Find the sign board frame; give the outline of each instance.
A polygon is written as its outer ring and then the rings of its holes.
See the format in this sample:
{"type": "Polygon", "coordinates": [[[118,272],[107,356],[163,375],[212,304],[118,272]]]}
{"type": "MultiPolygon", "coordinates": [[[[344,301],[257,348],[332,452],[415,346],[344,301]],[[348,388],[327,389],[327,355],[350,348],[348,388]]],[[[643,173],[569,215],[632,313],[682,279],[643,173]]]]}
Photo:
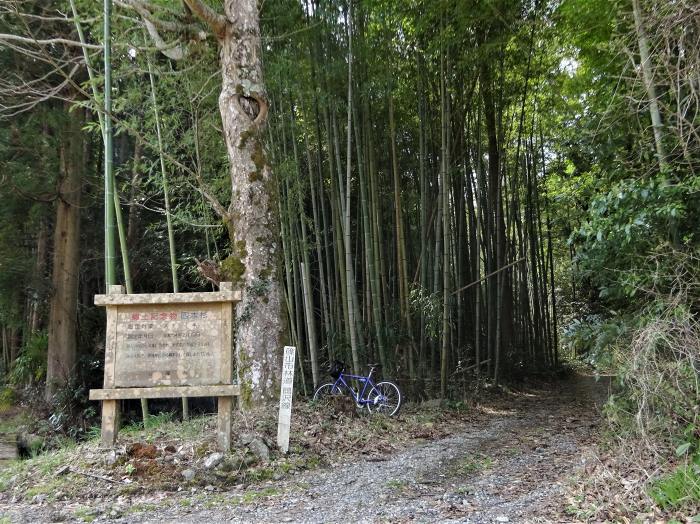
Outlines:
{"type": "MultiPolygon", "coordinates": [[[[125,294],[123,286],[110,286],[107,295],[95,295],[95,305],[106,307],[107,319],[103,389],[90,390],[89,399],[102,401],[102,444],[110,448],[115,444],[119,427],[119,400],[126,399],[216,396],[218,401],[217,442],[221,450],[231,449],[231,417],[233,397],[240,394],[239,386],[233,382],[233,364],[232,331],[234,305],[240,301],[241,291],[234,291],[231,282],[221,282],[219,292],[185,293],[125,294]],[[198,336],[209,337],[203,342],[208,348],[206,354],[211,360],[210,365],[219,368],[208,374],[204,366],[196,376],[187,369],[197,365],[197,353],[189,353],[188,342],[161,342],[159,346],[166,347],[166,353],[151,352],[151,357],[162,356],[180,363],[176,372],[164,375],[158,372],[156,361],[150,368],[147,360],[140,362],[140,346],[126,342],[124,332],[124,314],[150,307],[154,310],[163,310],[164,305],[172,306],[176,309],[204,309],[215,313],[216,320],[205,322],[212,333],[192,332],[198,336]],[[131,367],[139,368],[138,363],[145,362],[144,369],[139,369],[140,373],[131,373],[130,366],[123,362],[129,358],[135,363],[131,367]],[[183,349],[172,350],[174,344],[183,349]]],[[[157,329],[166,337],[182,334],[183,319],[188,320],[183,311],[178,317],[161,317],[165,322],[160,325],[150,323],[134,326],[130,324],[126,327],[133,338],[154,338],[153,331],[157,329]],[[179,333],[172,333],[176,326],[180,326],[179,333]]],[[[207,317],[206,313],[201,313],[198,319],[207,317]]],[[[133,318],[139,318],[135,312],[133,318]]],[[[186,321],[183,326],[188,329],[186,321]]]]}

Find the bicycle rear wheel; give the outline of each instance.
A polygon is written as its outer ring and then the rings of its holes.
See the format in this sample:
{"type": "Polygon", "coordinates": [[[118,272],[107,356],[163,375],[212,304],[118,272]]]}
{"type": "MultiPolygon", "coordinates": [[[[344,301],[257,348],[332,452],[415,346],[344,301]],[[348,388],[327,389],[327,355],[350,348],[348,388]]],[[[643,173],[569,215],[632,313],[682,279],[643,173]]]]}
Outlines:
{"type": "Polygon", "coordinates": [[[317,402],[321,402],[327,400],[331,397],[336,396],[343,395],[343,391],[333,383],[327,383],[319,387],[314,394],[313,400],[317,402]]]}
{"type": "Polygon", "coordinates": [[[399,388],[394,383],[386,381],[377,383],[369,393],[367,407],[370,412],[380,413],[389,416],[393,416],[397,414],[401,406],[402,398],[399,388]]]}

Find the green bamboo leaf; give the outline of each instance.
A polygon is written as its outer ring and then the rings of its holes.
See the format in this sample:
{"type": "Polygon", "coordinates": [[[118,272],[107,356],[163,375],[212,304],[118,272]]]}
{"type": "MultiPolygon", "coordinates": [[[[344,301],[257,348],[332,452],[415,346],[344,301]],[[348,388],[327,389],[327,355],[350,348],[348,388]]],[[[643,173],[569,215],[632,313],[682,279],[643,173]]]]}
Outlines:
{"type": "Polygon", "coordinates": [[[677,447],[676,450],[676,455],[679,456],[683,455],[688,451],[691,446],[691,442],[685,442],[677,447]]]}

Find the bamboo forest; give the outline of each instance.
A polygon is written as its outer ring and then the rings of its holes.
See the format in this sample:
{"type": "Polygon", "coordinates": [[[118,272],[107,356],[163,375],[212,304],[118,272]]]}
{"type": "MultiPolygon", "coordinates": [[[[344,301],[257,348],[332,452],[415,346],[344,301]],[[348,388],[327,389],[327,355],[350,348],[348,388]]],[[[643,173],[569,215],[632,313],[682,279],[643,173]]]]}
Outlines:
{"type": "Polygon", "coordinates": [[[338,522],[355,514],[357,522],[693,522],[700,514],[700,235],[700,3],[694,0],[0,0],[0,522],[88,521],[338,522]],[[339,460],[350,475],[364,475],[359,457],[378,457],[375,505],[364,507],[358,493],[328,490],[291,499],[292,486],[343,485],[339,460]],[[171,353],[132,353],[135,364],[120,364],[113,352],[136,347],[126,339],[153,338],[171,353]],[[179,360],[166,370],[178,347],[210,348],[222,346],[222,360],[179,360]],[[398,404],[382,418],[383,383],[395,388],[398,404]],[[314,395],[332,371],[332,397],[329,405],[314,395]],[[156,359],[161,367],[138,378],[143,359],[156,359]],[[194,331],[222,314],[212,333],[194,331]],[[52,505],[63,500],[74,504],[57,516],[52,505]],[[282,415],[291,409],[282,446],[282,415]]]}

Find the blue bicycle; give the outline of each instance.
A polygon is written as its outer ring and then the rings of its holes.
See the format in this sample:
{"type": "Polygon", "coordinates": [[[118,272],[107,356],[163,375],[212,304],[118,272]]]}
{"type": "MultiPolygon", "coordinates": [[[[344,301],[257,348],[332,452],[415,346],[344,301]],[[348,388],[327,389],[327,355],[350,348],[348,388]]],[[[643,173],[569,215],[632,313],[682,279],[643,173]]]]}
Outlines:
{"type": "Polygon", "coordinates": [[[387,381],[382,381],[375,384],[371,379],[373,372],[380,365],[376,364],[369,364],[370,369],[367,376],[354,375],[345,373],[345,364],[340,361],[334,361],[330,368],[331,376],[336,379],[334,383],[324,384],[317,389],[313,397],[313,401],[322,401],[332,396],[345,395],[351,396],[359,408],[367,408],[370,413],[380,413],[389,416],[397,415],[401,406],[402,398],[400,390],[394,383],[387,381]],[[357,389],[348,383],[357,383],[357,389]]]}

